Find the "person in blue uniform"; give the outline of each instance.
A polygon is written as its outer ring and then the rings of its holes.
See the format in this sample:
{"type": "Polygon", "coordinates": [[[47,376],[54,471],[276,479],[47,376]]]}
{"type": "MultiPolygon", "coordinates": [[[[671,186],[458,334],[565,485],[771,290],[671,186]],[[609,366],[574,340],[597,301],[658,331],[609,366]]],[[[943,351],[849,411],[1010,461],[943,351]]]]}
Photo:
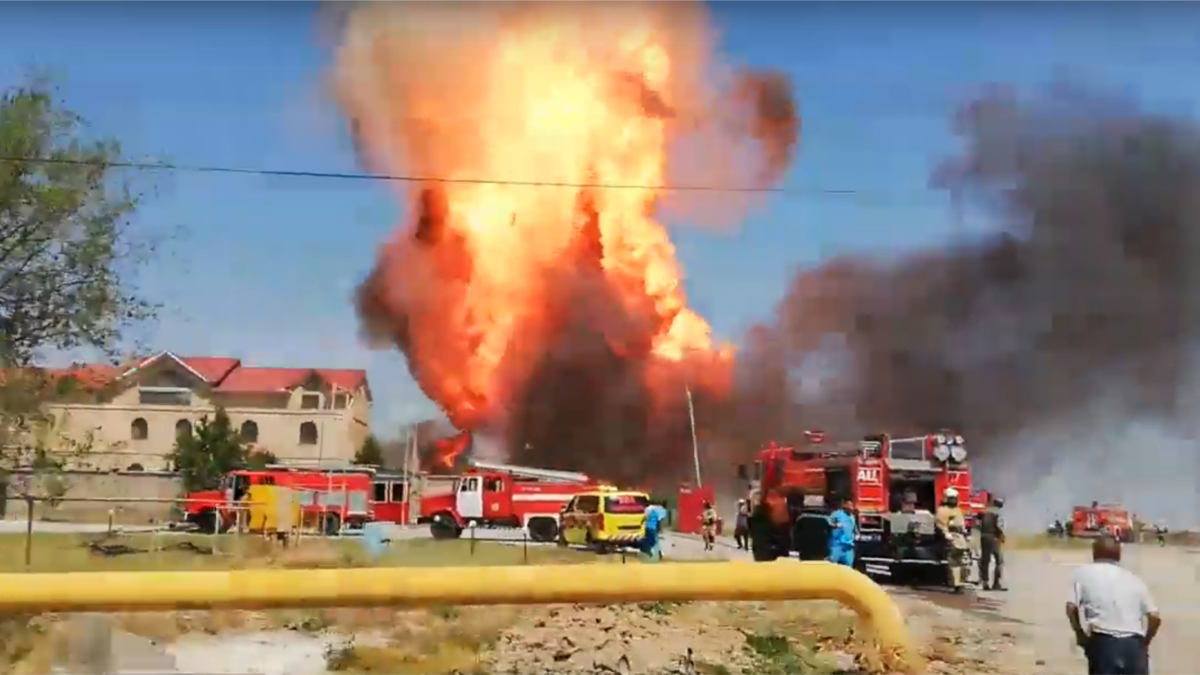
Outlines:
{"type": "Polygon", "coordinates": [[[640,544],[640,552],[652,562],[661,561],[660,530],[666,519],[666,509],[653,501],[645,508],[644,519],[644,534],[640,544]]]}
{"type": "Polygon", "coordinates": [[[830,532],[829,539],[829,555],[827,560],[836,564],[854,567],[854,552],[856,528],[854,518],[851,512],[853,507],[852,502],[845,500],[838,503],[835,510],[829,517],[830,532]]]}

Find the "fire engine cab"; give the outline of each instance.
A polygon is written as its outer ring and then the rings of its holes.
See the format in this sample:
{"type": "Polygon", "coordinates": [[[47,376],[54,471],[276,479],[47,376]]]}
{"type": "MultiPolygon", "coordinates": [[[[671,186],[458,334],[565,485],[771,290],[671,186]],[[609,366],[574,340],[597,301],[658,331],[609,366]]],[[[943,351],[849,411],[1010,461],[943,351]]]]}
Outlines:
{"type": "Polygon", "coordinates": [[[751,470],[739,465],[739,479],[747,480],[752,511],[749,526],[754,560],[767,561],[797,553],[801,560],[823,560],[828,554],[829,517],[834,501],[852,499],[857,526],[856,567],[868,575],[896,581],[914,576],[928,576],[940,583],[946,576],[946,542],[935,526],[934,517],[941,493],[952,486],[963,496],[961,506],[968,514],[968,526],[972,523],[971,475],[964,438],[948,432],[905,438],[874,435],[855,442],[826,443],[823,432],[806,432],[803,443],[795,447],[771,443],[759,451],[751,470]]]}
{"type": "Polygon", "coordinates": [[[563,509],[577,493],[596,486],[589,476],[581,473],[531,468],[480,461],[471,459],[471,469],[456,479],[451,493],[424,498],[421,509],[423,514],[428,513],[432,535],[436,538],[458,538],[466,527],[523,528],[533,542],[553,542],[558,538],[560,517],[563,509]]]}

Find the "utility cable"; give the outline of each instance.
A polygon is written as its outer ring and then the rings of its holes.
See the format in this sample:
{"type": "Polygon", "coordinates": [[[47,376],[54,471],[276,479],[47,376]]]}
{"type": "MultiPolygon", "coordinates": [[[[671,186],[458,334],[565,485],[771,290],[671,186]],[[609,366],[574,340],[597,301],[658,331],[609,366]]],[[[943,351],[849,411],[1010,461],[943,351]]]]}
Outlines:
{"type": "Polygon", "coordinates": [[[0,163],[18,163],[52,165],[93,166],[110,168],[206,174],[223,174],[338,180],[449,184],[494,185],[530,187],[550,187],[583,189],[626,190],[649,190],[667,192],[749,193],[838,196],[871,200],[892,199],[884,193],[850,188],[805,188],[794,186],[772,187],[695,185],[657,185],[593,183],[575,183],[571,182],[472,178],[461,178],[352,172],[268,169],[207,165],[188,165],[158,162],[113,161],[105,162],[59,158],[28,158],[0,155],[0,163]]]}

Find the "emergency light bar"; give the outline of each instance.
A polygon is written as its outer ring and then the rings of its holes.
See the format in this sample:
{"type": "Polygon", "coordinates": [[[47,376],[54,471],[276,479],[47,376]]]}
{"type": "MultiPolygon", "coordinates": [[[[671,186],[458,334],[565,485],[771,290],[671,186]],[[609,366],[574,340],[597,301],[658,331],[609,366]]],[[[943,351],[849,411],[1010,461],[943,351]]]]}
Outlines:
{"type": "Polygon", "coordinates": [[[965,440],[962,436],[943,433],[928,437],[931,453],[934,459],[941,462],[953,461],[957,463],[963,462],[967,457],[967,451],[965,447],[965,440]]]}

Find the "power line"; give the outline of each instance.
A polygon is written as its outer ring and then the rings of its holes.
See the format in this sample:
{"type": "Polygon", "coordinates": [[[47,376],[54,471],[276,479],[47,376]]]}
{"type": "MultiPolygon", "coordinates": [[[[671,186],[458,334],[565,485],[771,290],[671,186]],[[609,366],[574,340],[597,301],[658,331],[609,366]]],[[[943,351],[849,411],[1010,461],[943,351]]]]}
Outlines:
{"type": "Polygon", "coordinates": [[[849,197],[873,201],[895,199],[883,192],[850,188],[811,188],[794,186],[774,187],[696,185],[662,185],[624,184],[470,178],[460,178],[352,172],[269,169],[208,165],[190,165],[161,162],[144,162],[122,161],[107,162],[58,158],[31,158],[0,156],[0,163],[85,166],[185,173],[218,174],[359,181],[516,186],[521,187],[550,187],[583,189],[628,190],[650,190],[666,192],[698,192],[808,195],[849,197]]]}

